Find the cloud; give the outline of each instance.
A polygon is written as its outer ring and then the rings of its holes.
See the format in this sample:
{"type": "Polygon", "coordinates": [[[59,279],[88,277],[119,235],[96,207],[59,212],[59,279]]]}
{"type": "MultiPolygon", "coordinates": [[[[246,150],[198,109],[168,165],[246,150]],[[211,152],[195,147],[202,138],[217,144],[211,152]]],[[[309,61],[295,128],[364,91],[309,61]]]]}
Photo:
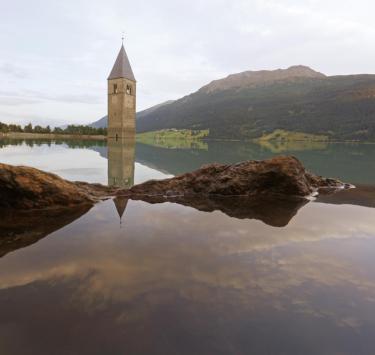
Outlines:
{"type": "MultiPolygon", "coordinates": [[[[119,49],[121,32],[125,30],[125,45],[138,82],[138,94],[137,101],[139,110],[170,99],[175,99],[190,93],[211,81],[235,72],[250,70],[284,68],[296,64],[304,64],[327,74],[370,73],[375,71],[375,63],[372,59],[375,55],[375,32],[372,15],[375,9],[374,3],[367,0],[358,0],[355,4],[343,1],[303,0],[298,2],[291,0],[209,0],[202,2],[197,0],[183,1],[162,0],[156,4],[141,0],[134,3],[129,0],[109,0],[104,3],[100,0],[52,2],[40,1],[32,4],[25,0],[19,0],[16,4],[9,2],[2,6],[2,20],[0,25],[1,55],[4,62],[0,67],[0,79],[9,91],[24,92],[28,90],[38,92],[37,99],[71,103],[70,107],[54,106],[53,110],[65,110],[64,115],[78,122],[88,122],[102,116],[106,110],[106,79],[119,49]],[[46,16],[36,23],[33,19],[38,18],[41,10],[46,16]],[[76,110],[76,104],[87,106],[76,110]],[[19,12],[20,6],[25,11],[19,12]]],[[[0,104],[11,105],[13,114],[28,115],[27,110],[18,110],[14,102],[4,101],[0,104]]],[[[52,117],[56,112],[44,112],[52,117]]]]}
{"type": "Polygon", "coordinates": [[[28,77],[28,74],[26,70],[13,64],[9,63],[4,63],[0,65],[0,73],[5,75],[20,79],[22,79],[28,77]]]}
{"type": "Polygon", "coordinates": [[[97,95],[93,95],[81,93],[76,95],[72,94],[64,94],[58,95],[46,94],[42,92],[32,91],[27,90],[18,92],[7,92],[3,90],[0,90],[0,102],[5,105],[24,104],[34,104],[39,103],[45,101],[54,101],[68,103],[98,104],[103,102],[103,98],[97,95]]]}

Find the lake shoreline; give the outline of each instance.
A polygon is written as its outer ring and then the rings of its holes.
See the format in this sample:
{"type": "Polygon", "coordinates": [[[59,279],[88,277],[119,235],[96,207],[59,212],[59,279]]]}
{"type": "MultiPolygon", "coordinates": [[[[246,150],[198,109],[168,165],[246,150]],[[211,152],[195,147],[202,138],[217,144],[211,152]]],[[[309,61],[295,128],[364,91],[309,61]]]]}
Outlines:
{"type": "MultiPolygon", "coordinates": [[[[36,133],[14,132],[0,132],[0,139],[6,138],[13,139],[52,139],[50,140],[59,139],[86,140],[98,140],[105,141],[108,139],[107,136],[101,135],[89,135],[67,134],[43,133],[36,133]]],[[[339,143],[362,144],[375,144],[375,142],[371,141],[349,140],[313,140],[305,139],[307,140],[297,139],[283,139],[261,140],[259,138],[249,139],[214,138],[205,137],[201,138],[187,138],[182,140],[191,140],[203,142],[217,141],[230,142],[252,142],[258,144],[270,142],[284,143],[291,142],[308,142],[321,143],[334,144],[339,143]]],[[[164,137],[163,140],[168,140],[168,137],[164,137]]],[[[143,141],[140,139],[141,143],[143,141]]]]}

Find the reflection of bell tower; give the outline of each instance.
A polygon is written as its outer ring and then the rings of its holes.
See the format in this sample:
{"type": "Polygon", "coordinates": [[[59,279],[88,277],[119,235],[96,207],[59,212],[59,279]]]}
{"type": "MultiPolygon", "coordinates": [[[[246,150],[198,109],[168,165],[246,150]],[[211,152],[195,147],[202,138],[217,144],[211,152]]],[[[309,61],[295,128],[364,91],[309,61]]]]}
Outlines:
{"type": "MultiPolygon", "coordinates": [[[[108,185],[123,188],[129,188],[133,186],[134,182],[134,170],[135,148],[135,139],[108,139],[108,185]]],[[[128,199],[119,195],[113,200],[117,211],[119,215],[121,224],[121,219],[125,211],[127,205],[128,199]]]]}
{"type": "Polygon", "coordinates": [[[130,188],[134,183],[134,169],[135,147],[135,139],[117,139],[119,140],[112,139],[108,139],[108,185],[113,186],[125,188],[130,188]]]}
{"type": "Polygon", "coordinates": [[[123,196],[119,196],[115,198],[114,197],[113,201],[115,205],[117,211],[120,218],[120,226],[122,223],[122,219],[124,212],[125,212],[128,201],[128,198],[127,198],[123,196]]]}

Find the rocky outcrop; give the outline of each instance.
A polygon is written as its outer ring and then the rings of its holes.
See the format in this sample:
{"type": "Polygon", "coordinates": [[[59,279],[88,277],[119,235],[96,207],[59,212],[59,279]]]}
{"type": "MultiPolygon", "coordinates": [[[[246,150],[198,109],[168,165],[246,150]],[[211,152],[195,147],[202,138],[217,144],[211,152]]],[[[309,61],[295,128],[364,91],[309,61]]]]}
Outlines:
{"type": "Polygon", "coordinates": [[[25,209],[39,209],[51,207],[65,207],[74,206],[80,204],[92,204],[102,198],[112,190],[99,184],[91,184],[80,182],[70,182],[61,178],[54,174],[49,173],[33,168],[21,166],[13,166],[4,164],[0,164],[0,208],[25,209]]]}
{"type": "Polygon", "coordinates": [[[214,164],[206,165],[195,171],[164,180],[151,180],[135,186],[124,192],[129,196],[161,196],[168,198],[175,196],[189,196],[193,195],[204,196],[218,195],[223,196],[250,196],[273,195],[306,197],[314,192],[324,189],[337,189],[346,185],[336,179],[329,179],[314,175],[306,170],[297,158],[289,156],[282,156],[262,161],[247,161],[232,165],[214,164]]]}
{"type": "Polygon", "coordinates": [[[117,196],[115,200],[116,207],[121,217],[128,199],[141,200],[151,203],[173,202],[207,212],[219,210],[231,217],[242,218],[255,218],[273,226],[285,226],[301,207],[309,201],[305,197],[316,191],[333,191],[346,185],[337,180],[320,177],[307,172],[299,161],[293,157],[277,157],[263,161],[248,161],[232,165],[210,164],[190,173],[163,180],[152,180],[128,189],[118,189],[101,185],[67,181],[53,174],[27,167],[18,167],[0,164],[0,213],[2,217],[0,223],[0,257],[11,251],[31,244],[75,220],[88,211],[95,202],[110,196],[117,196]]]}
{"type": "Polygon", "coordinates": [[[307,172],[299,160],[293,157],[285,156],[262,161],[247,161],[232,165],[214,164],[207,165],[195,171],[168,179],[160,180],[151,180],[133,187],[127,190],[119,190],[101,185],[67,181],[54,174],[44,172],[34,168],[20,166],[18,167],[0,164],[0,208],[31,209],[41,209],[51,207],[67,207],[82,204],[92,204],[110,195],[120,195],[135,199],[144,199],[157,196],[165,200],[175,197],[182,197],[195,196],[201,198],[213,196],[244,196],[249,197],[274,195],[292,197],[305,197],[316,191],[341,188],[346,185],[337,180],[323,178],[307,172]]]}
{"type": "Polygon", "coordinates": [[[119,191],[118,194],[134,200],[141,200],[152,204],[157,203],[170,202],[192,207],[198,210],[210,212],[218,210],[232,217],[243,219],[258,219],[271,226],[280,227],[286,226],[300,208],[304,206],[308,201],[307,197],[316,192],[329,193],[349,186],[337,180],[320,177],[306,171],[300,161],[293,157],[287,156],[261,161],[247,161],[232,165],[212,164],[204,166],[198,170],[168,179],[162,180],[153,180],[134,186],[128,190],[119,191]]]}

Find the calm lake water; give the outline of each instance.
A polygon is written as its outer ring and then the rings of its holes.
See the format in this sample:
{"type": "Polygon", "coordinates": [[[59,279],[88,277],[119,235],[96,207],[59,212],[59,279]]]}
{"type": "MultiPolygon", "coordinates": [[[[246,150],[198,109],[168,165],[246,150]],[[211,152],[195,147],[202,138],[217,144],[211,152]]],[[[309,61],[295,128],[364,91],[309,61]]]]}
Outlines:
{"type": "Polygon", "coordinates": [[[261,146],[236,142],[215,142],[166,147],[141,144],[107,144],[99,142],[0,141],[0,162],[18,165],[27,165],[55,173],[67,179],[127,186],[153,178],[163,178],[192,170],[211,162],[231,163],[251,159],[262,159],[280,154],[294,154],[314,173],[339,179],[362,186],[364,193],[348,198],[321,199],[287,211],[271,203],[264,208],[238,213],[231,210],[205,212],[173,203],[151,204],[139,201],[109,200],[99,203],[88,211],[80,211],[58,222],[52,216],[42,222],[52,226],[47,236],[30,232],[25,243],[5,243],[0,253],[0,354],[249,354],[315,355],[320,354],[375,354],[375,192],[375,145],[367,144],[284,144],[261,146]]]}

